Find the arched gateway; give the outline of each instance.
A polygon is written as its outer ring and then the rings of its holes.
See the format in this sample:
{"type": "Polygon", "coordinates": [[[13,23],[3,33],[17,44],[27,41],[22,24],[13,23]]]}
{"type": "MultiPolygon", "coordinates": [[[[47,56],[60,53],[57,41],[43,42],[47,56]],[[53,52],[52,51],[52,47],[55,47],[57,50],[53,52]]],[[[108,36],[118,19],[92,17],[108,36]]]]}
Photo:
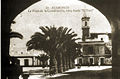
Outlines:
{"type": "MultiPolygon", "coordinates": [[[[118,62],[120,61],[120,56],[119,52],[120,44],[119,40],[120,38],[118,37],[117,37],[120,33],[119,25],[120,27],[119,21],[120,21],[118,17],[119,17],[119,11],[120,13],[119,9],[114,9],[117,7],[119,7],[119,2],[114,0],[109,0],[107,1],[103,0],[99,1],[95,0],[94,1],[90,0],[83,0],[83,1],[92,5],[97,8],[106,16],[107,16],[107,17],[110,22],[113,29],[113,39],[112,37],[113,41],[113,73],[114,71],[113,78],[115,79],[119,79],[119,75],[120,71],[118,68],[120,65],[118,62]],[[115,4],[112,4],[113,3],[115,4]]],[[[2,75],[3,73],[2,77],[4,78],[6,77],[4,77],[6,73],[5,70],[8,64],[7,61],[8,61],[9,47],[9,36],[10,26],[13,21],[13,20],[19,13],[32,4],[38,1],[38,0],[31,1],[25,0],[16,2],[16,0],[12,1],[10,0],[6,2],[8,3],[4,2],[6,1],[4,0],[2,6],[3,11],[2,12],[3,16],[2,14],[2,35],[3,33],[2,38],[2,57],[1,55],[2,59],[2,75]]]]}

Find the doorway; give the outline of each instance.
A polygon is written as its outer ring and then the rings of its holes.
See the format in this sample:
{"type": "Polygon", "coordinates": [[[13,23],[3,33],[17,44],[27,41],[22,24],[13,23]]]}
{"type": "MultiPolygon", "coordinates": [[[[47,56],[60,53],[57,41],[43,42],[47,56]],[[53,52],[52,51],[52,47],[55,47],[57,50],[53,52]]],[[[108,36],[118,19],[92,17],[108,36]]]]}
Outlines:
{"type": "Polygon", "coordinates": [[[27,59],[24,60],[24,65],[27,66],[29,65],[29,60],[27,59]]]}
{"type": "Polygon", "coordinates": [[[91,57],[89,59],[89,65],[94,65],[94,59],[95,58],[91,57]]]}
{"type": "Polygon", "coordinates": [[[105,58],[103,57],[101,58],[100,59],[100,65],[104,65],[105,63],[104,64],[105,58]]]}

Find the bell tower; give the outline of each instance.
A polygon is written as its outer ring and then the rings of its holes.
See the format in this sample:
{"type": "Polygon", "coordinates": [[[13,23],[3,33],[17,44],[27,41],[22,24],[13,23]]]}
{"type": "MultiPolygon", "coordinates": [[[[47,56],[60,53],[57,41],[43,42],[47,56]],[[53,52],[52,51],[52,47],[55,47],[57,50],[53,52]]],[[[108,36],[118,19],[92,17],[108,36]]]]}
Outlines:
{"type": "Polygon", "coordinates": [[[90,29],[89,25],[89,21],[90,17],[84,16],[83,16],[81,20],[82,20],[82,41],[85,41],[87,37],[88,39],[90,35],[89,30],[90,29]]]}

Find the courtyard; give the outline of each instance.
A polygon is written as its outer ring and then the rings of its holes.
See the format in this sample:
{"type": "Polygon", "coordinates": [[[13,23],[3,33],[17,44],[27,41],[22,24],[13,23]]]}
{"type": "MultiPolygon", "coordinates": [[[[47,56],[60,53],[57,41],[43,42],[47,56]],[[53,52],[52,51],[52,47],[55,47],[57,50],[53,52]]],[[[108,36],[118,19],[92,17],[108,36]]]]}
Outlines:
{"type": "MultiPolygon", "coordinates": [[[[40,68],[23,68],[24,73],[28,74],[32,74],[30,75],[29,75],[28,79],[112,79],[112,66],[83,66],[79,68],[77,67],[73,69],[69,69],[69,70],[63,73],[59,73],[51,76],[48,74],[49,75],[45,75],[44,70],[46,70],[49,68],[43,68],[45,69],[38,67],[40,68]]],[[[20,75],[20,78],[18,79],[23,79],[20,75]]]]}

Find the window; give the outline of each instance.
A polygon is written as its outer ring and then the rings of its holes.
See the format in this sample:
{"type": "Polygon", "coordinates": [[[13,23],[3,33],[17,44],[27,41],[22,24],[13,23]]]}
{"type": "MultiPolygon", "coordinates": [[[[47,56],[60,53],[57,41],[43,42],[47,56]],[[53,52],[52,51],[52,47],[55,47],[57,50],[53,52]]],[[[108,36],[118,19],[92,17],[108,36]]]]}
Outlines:
{"type": "Polygon", "coordinates": [[[88,49],[89,54],[93,54],[93,46],[89,46],[88,49]]]}
{"type": "Polygon", "coordinates": [[[87,22],[85,20],[85,26],[87,26],[87,22]]]}

